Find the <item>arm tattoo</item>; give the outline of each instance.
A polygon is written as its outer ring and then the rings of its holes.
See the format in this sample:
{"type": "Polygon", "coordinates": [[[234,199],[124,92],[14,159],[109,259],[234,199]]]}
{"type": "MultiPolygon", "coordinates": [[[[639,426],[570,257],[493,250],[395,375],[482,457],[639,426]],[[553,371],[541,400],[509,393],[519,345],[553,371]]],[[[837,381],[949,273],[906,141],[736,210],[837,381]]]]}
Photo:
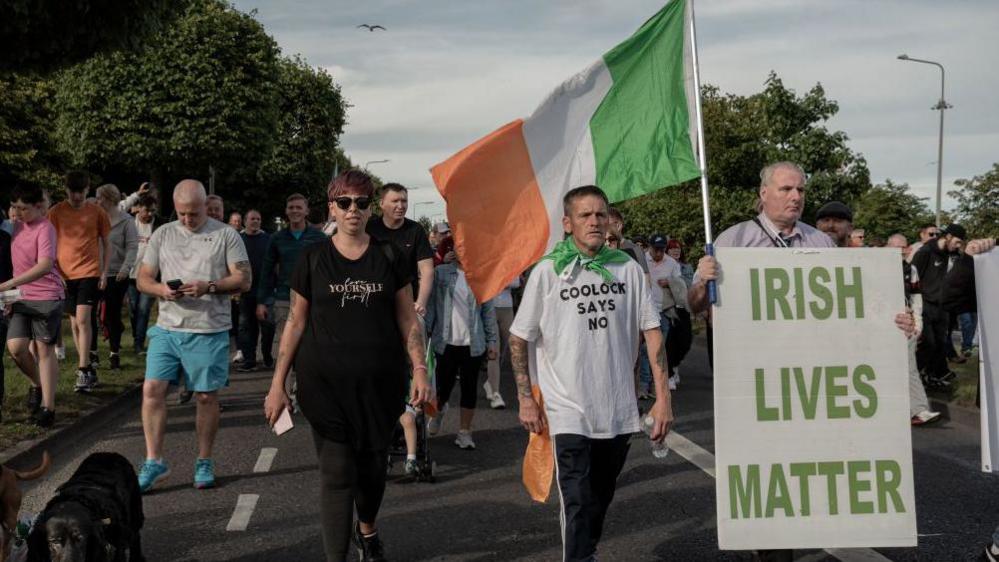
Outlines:
{"type": "Polygon", "coordinates": [[[509,342],[512,364],[519,396],[532,396],[531,380],[530,382],[527,342],[519,337],[511,336],[509,342]]]}
{"type": "Polygon", "coordinates": [[[233,266],[241,273],[250,277],[251,273],[251,266],[249,261],[240,261],[233,266]]]}
{"type": "Polygon", "coordinates": [[[660,369],[663,373],[668,375],[668,370],[667,355],[665,347],[665,338],[662,338],[662,343],[658,349],[657,358],[657,363],[660,369]]]}
{"type": "Polygon", "coordinates": [[[407,350],[414,368],[421,366],[425,366],[425,344],[423,334],[418,321],[414,321],[411,326],[407,336],[406,345],[407,350]]]}

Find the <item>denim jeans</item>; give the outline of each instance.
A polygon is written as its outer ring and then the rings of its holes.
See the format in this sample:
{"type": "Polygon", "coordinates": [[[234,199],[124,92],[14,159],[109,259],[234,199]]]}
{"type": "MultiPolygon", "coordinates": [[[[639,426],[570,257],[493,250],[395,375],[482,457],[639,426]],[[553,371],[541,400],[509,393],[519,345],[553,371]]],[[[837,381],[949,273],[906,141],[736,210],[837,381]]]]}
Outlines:
{"type": "MultiPolygon", "coordinates": [[[[639,377],[640,389],[650,391],[653,389],[653,380],[650,363],[645,341],[643,340],[640,347],[639,370],[639,377]]],[[[668,336],[670,325],[669,318],[662,312],[660,312],[660,329],[664,342],[668,336]]]]}
{"type": "Polygon", "coordinates": [[[136,351],[142,350],[144,346],[149,320],[151,310],[154,300],[152,296],[138,291],[136,282],[133,278],[129,283],[128,289],[129,313],[133,339],[136,351]]]}
{"type": "Polygon", "coordinates": [[[962,343],[961,348],[962,352],[970,351],[973,346],[977,327],[977,313],[963,313],[958,315],[958,323],[962,336],[962,343]]]}

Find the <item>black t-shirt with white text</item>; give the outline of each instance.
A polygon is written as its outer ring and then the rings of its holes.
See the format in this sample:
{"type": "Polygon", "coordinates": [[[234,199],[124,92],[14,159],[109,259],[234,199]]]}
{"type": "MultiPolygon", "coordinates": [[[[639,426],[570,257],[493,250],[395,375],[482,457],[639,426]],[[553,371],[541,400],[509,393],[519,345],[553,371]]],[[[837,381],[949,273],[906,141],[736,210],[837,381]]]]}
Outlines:
{"type": "Polygon", "coordinates": [[[433,259],[434,252],[429,242],[427,234],[420,223],[409,219],[404,219],[403,223],[398,229],[391,229],[386,226],[384,220],[379,217],[371,217],[366,226],[366,232],[371,236],[380,240],[392,242],[401,250],[404,256],[413,280],[413,288],[414,300],[418,294],[418,283],[419,279],[417,263],[425,259],[433,259]]]}
{"type": "Polygon", "coordinates": [[[341,255],[331,241],[323,241],[303,249],[291,278],[290,288],[309,301],[309,316],[295,356],[295,369],[298,379],[298,399],[303,412],[314,429],[327,439],[352,445],[357,450],[378,450],[387,448],[397,420],[403,410],[408,378],[408,363],[396,318],[395,294],[410,283],[408,264],[395,246],[372,238],[367,250],[355,261],[341,255]]]}

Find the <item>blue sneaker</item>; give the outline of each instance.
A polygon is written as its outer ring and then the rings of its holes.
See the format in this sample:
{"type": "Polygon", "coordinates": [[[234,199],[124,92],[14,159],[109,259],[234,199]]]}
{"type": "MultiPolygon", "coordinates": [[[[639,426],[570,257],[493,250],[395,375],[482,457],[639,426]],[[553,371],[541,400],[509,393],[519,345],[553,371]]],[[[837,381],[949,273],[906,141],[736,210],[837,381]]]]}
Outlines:
{"type": "Polygon", "coordinates": [[[194,488],[201,489],[215,487],[214,462],[210,459],[204,459],[200,458],[196,460],[194,479],[194,488]]]}
{"type": "Polygon", "coordinates": [[[144,493],[151,490],[158,483],[170,475],[170,471],[166,463],[161,460],[146,459],[139,469],[138,480],[140,492],[144,493]]]}

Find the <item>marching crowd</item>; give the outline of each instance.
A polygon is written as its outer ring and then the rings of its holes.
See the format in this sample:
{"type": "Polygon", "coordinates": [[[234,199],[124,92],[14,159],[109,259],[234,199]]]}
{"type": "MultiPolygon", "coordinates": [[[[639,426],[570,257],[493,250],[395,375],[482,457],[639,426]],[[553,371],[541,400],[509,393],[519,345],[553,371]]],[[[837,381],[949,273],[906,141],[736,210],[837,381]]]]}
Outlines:
{"type": "MultiPolygon", "coordinates": [[[[406,473],[416,472],[417,422],[426,419],[428,435],[438,435],[454,388],[459,387],[457,448],[474,449],[473,426],[480,380],[491,408],[505,408],[500,379],[502,360],[509,359],[515,379],[520,423],[529,431],[552,435],[566,560],[593,560],[631,435],[642,430],[637,403],[646,410],[649,438],[661,442],[673,421],[671,399],[699,317],[711,336],[707,283],[719,277],[722,265],[710,255],[690,264],[683,242],[660,233],[626,235],[626,220],[597,186],[581,186],[564,195],[564,241],[490,301],[476,302],[446,221],[428,231],[407,217],[408,189],[392,182],[377,191],[370,175],[349,169],[329,184],[324,224],[309,223],[309,200],[298,192],[285,197],[284,228],[268,233],[260,211],[250,208],[225,216],[224,201],[193,179],[180,182],[170,194],[176,219],[167,223],[159,216],[157,191],[147,183],[126,197],[111,183],[97,187],[91,200],[89,174],[74,171],[66,176],[64,200],[50,207],[49,193],[30,182],[15,186],[0,234],[0,291],[20,291],[6,300],[0,336],[30,385],[26,399],[33,424],[53,425],[62,320],[67,314],[77,352],[76,392],[89,392],[99,384],[98,333],[107,331],[110,369],[119,368],[126,303],[135,351],[145,357],[142,415],[147,455],[137,474],[142,491],[151,489],[171,472],[162,454],[169,386],[182,383],[186,400],[196,396],[197,457],[193,481],[198,489],[215,486],[212,450],[220,419],[218,392],[229,384],[230,365],[238,372],[275,369],[264,412],[273,425],[285,410],[301,410],[310,423],[319,466],[322,538],[327,560],[343,560],[352,542],[363,560],[384,559],[376,523],[385,488],[387,454],[396,427],[401,425],[407,450],[406,473]],[[599,306],[607,321],[594,326],[581,311],[599,306]],[[153,302],[158,303],[156,325],[149,327],[153,302]],[[529,348],[538,358],[532,379],[529,348]]],[[[947,364],[963,362],[974,352],[975,294],[971,255],[992,250],[995,240],[971,240],[961,225],[925,226],[912,246],[904,233],[893,234],[883,245],[897,249],[907,302],[900,303],[894,323],[909,337],[911,424],[922,425],[940,418],[929,406],[924,388],[947,387],[956,377],[947,364]],[[960,351],[951,342],[955,327],[962,331],[960,351]]],[[[806,175],[795,163],[778,162],[761,171],[759,214],[726,230],[715,241],[717,246],[796,248],[880,246],[853,227],[853,212],[841,202],[828,202],[818,210],[816,229],[800,221],[806,195],[806,175]]],[[[759,552],[761,559],[785,559],[789,552],[759,552]]]]}

